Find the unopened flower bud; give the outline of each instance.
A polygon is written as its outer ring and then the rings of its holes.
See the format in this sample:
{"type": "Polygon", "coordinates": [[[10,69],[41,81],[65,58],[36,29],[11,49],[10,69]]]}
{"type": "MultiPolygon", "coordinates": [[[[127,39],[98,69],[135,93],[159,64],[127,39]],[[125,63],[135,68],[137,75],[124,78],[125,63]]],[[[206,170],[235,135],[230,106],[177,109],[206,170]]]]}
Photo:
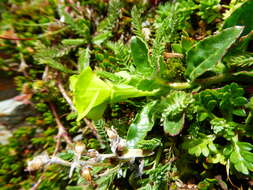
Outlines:
{"type": "Polygon", "coordinates": [[[81,157],[81,155],[86,148],[85,144],[84,144],[81,142],[77,142],[75,146],[75,153],[76,151],[77,155],[80,155],[81,157]]]}
{"type": "Polygon", "coordinates": [[[92,180],[91,171],[90,173],[91,169],[90,167],[85,167],[83,168],[82,168],[81,172],[81,176],[86,180],[89,182],[93,181],[92,180]]]}
{"type": "Polygon", "coordinates": [[[29,161],[28,162],[27,170],[30,171],[38,170],[39,169],[43,166],[48,163],[50,159],[49,159],[48,155],[44,154],[46,155],[40,155],[35,157],[33,160],[29,161]]]}
{"type": "Polygon", "coordinates": [[[87,157],[88,156],[92,158],[96,158],[99,154],[98,151],[97,151],[94,149],[89,149],[87,153],[87,157]]]}

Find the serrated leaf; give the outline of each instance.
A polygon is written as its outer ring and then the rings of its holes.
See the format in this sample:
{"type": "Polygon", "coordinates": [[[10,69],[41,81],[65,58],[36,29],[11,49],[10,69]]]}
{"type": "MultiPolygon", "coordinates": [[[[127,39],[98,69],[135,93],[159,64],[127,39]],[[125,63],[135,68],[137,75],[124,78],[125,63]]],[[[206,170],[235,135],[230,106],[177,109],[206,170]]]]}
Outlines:
{"type": "Polygon", "coordinates": [[[162,116],[164,119],[168,117],[169,117],[172,119],[177,116],[182,114],[185,109],[189,106],[189,104],[193,102],[193,100],[192,95],[182,91],[173,91],[175,92],[171,92],[167,97],[162,100],[160,104],[163,109],[161,110],[162,112],[162,116]]]}
{"type": "Polygon", "coordinates": [[[150,74],[152,70],[149,63],[148,47],[147,44],[140,38],[135,36],[131,38],[130,47],[131,45],[131,56],[132,54],[134,64],[136,68],[137,72],[139,72],[145,75],[149,75],[150,74]]]}
{"type": "Polygon", "coordinates": [[[251,144],[246,142],[242,142],[238,141],[238,136],[236,136],[232,138],[233,144],[233,150],[229,158],[229,159],[234,166],[236,170],[246,175],[249,175],[249,170],[252,171],[253,171],[253,153],[251,152],[253,145],[251,144]]]}
{"type": "Polygon", "coordinates": [[[128,131],[127,136],[127,143],[129,147],[134,148],[138,143],[140,141],[144,139],[149,131],[151,130],[154,124],[155,119],[154,116],[154,111],[153,109],[156,104],[156,101],[152,101],[144,106],[140,113],[137,114],[134,120],[131,124],[128,131]]]}
{"type": "Polygon", "coordinates": [[[69,69],[59,62],[53,59],[49,58],[44,58],[46,59],[40,59],[40,64],[45,64],[57,70],[61,71],[65,73],[72,74],[76,73],[76,72],[70,69],[69,69]]]}
{"type": "Polygon", "coordinates": [[[243,29],[243,27],[235,26],[237,27],[233,27],[226,29],[219,33],[203,40],[198,43],[191,49],[189,51],[187,54],[186,60],[187,64],[187,68],[185,73],[192,81],[203,74],[204,73],[208,71],[211,71],[214,67],[222,58],[225,54],[227,50],[235,41],[240,35],[243,29]]]}
{"type": "Polygon", "coordinates": [[[253,13],[252,15],[253,9],[253,1],[251,0],[247,1],[246,0],[244,4],[243,4],[238,8],[226,19],[225,20],[223,27],[224,28],[228,28],[234,26],[239,26],[237,25],[244,26],[245,26],[244,30],[242,34],[242,35],[246,35],[247,34],[251,31],[253,30],[253,21],[252,23],[253,17],[253,13]]]}
{"type": "Polygon", "coordinates": [[[167,118],[165,118],[163,124],[164,128],[164,132],[167,134],[171,135],[172,136],[178,135],[180,133],[184,126],[185,116],[185,114],[178,118],[180,119],[175,119],[171,120],[167,118]]]}
{"type": "Polygon", "coordinates": [[[202,155],[206,157],[209,156],[210,152],[216,153],[217,149],[213,147],[216,145],[213,142],[215,138],[214,136],[210,135],[206,136],[201,137],[203,138],[196,138],[188,140],[187,141],[183,143],[183,148],[187,150],[189,154],[194,155],[198,157],[202,154],[202,155]],[[215,152],[212,151],[214,150],[215,152]]]}

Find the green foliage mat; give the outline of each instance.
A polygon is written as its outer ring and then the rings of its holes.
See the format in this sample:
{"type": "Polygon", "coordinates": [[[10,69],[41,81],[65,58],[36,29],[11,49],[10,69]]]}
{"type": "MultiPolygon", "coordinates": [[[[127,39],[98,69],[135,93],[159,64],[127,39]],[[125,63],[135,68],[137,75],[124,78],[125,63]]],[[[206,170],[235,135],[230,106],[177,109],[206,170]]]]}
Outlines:
{"type": "Polygon", "coordinates": [[[25,124],[13,128],[13,134],[7,145],[0,145],[0,190],[23,189],[50,189],[69,190],[96,189],[100,190],[117,189],[159,190],[164,189],[252,189],[253,159],[253,89],[253,61],[252,36],[253,22],[252,18],[253,0],[171,0],[165,1],[155,0],[84,0],[1,0],[0,5],[0,70],[15,80],[17,88],[23,96],[23,101],[32,105],[37,112],[34,116],[26,118],[25,124]]]}

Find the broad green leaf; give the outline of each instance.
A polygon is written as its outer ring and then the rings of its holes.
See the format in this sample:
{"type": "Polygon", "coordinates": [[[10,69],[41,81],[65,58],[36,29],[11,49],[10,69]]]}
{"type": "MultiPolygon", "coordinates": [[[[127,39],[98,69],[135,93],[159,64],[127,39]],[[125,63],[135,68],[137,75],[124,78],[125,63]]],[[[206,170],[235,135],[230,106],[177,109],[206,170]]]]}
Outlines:
{"type": "Polygon", "coordinates": [[[98,77],[95,72],[94,73],[88,65],[81,73],[80,75],[73,75],[70,79],[70,87],[73,92],[74,104],[78,112],[78,116],[77,120],[81,120],[83,117],[87,116],[88,118],[96,120],[101,118],[106,107],[108,103],[113,103],[125,100],[129,98],[133,98],[145,96],[153,96],[157,94],[158,90],[146,91],[140,90],[132,86],[123,84],[114,84],[110,82],[105,82],[98,77]]]}
{"type": "Polygon", "coordinates": [[[77,83],[79,75],[72,75],[72,77],[71,75],[69,79],[70,83],[70,89],[71,91],[75,91],[76,81],[77,83]]]}
{"type": "Polygon", "coordinates": [[[136,66],[136,70],[141,73],[145,75],[149,75],[151,72],[151,67],[149,63],[148,48],[147,44],[140,38],[135,36],[131,38],[131,54],[133,58],[134,64],[136,66]]]}
{"type": "Polygon", "coordinates": [[[187,67],[185,74],[193,81],[194,80],[205,72],[213,70],[214,66],[220,61],[227,51],[227,49],[231,47],[231,46],[240,35],[243,29],[243,27],[236,26],[224,30],[221,32],[205,39],[196,44],[193,48],[189,50],[186,57],[187,67]]]}
{"type": "Polygon", "coordinates": [[[88,118],[90,118],[94,120],[98,120],[102,118],[104,112],[107,106],[107,102],[104,103],[99,105],[93,108],[88,112],[87,117],[88,118]]]}
{"type": "Polygon", "coordinates": [[[223,28],[228,28],[234,26],[239,26],[237,25],[244,26],[245,26],[244,30],[242,34],[242,35],[246,35],[247,34],[251,31],[253,30],[253,21],[252,23],[253,17],[253,13],[252,15],[253,9],[253,1],[251,0],[247,0],[249,1],[246,1],[238,8],[226,19],[224,23],[223,28]]]}
{"type": "Polygon", "coordinates": [[[92,71],[90,67],[86,67],[79,76],[76,82],[75,81],[74,100],[74,104],[78,112],[78,119],[76,120],[80,120],[88,114],[91,110],[93,108],[101,104],[105,103],[109,100],[111,93],[111,86],[103,81],[93,72],[92,71]]]}
{"type": "Polygon", "coordinates": [[[184,126],[185,116],[185,114],[178,118],[180,119],[175,119],[171,120],[167,118],[166,117],[163,123],[164,129],[164,131],[165,133],[170,135],[173,136],[178,135],[180,133],[184,126]]]}
{"type": "Polygon", "coordinates": [[[127,135],[127,141],[128,145],[130,148],[134,148],[139,142],[140,141],[144,139],[149,131],[151,130],[154,124],[155,120],[154,115],[154,111],[153,109],[156,104],[156,101],[152,101],[144,106],[140,113],[137,114],[134,120],[130,126],[127,135]]]}

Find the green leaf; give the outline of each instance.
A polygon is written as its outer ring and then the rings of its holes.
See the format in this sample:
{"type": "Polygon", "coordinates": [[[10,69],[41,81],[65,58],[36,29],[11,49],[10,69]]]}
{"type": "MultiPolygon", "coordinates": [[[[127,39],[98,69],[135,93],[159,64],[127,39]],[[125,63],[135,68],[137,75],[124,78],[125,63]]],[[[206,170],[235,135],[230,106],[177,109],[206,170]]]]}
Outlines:
{"type": "Polygon", "coordinates": [[[70,87],[73,91],[74,103],[78,113],[78,121],[82,119],[82,118],[86,116],[92,119],[96,120],[101,118],[105,109],[108,103],[113,103],[125,100],[129,98],[134,98],[144,96],[154,96],[159,90],[147,91],[140,90],[132,86],[123,84],[114,84],[110,82],[105,82],[98,77],[95,72],[94,73],[88,65],[81,73],[80,75],[75,75],[70,78],[70,87]]]}
{"type": "Polygon", "coordinates": [[[62,41],[63,46],[64,45],[73,46],[78,46],[83,44],[87,41],[83,39],[65,39],[63,40],[62,41]]]}
{"type": "Polygon", "coordinates": [[[245,142],[242,142],[238,141],[238,136],[236,136],[232,138],[233,146],[233,150],[231,154],[230,155],[229,159],[234,166],[236,170],[246,175],[249,175],[249,171],[253,171],[253,153],[251,152],[249,152],[253,149],[253,145],[249,143],[245,142]]]}
{"type": "Polygon", "coordinates": [[[93,37],[92,42],[97,45],[100,46],[101,44],[112,36],[112,33],[109,31],[105,31],[107,32],[100,33],[93,37]]]}
{"type": "Polygon", "coordinates": [[[232,112],[232,114],[239,116],[244,117],[247,115],[245,110],[243,109],[234,109],[232,112]]]}
{"type": "Polygon", "coordinates": [[[182,91],[174,91],[161,101],[160,106],[161,107],[160,112],[162,112],[162,117],[163,125],[165,133],[166,133],[172,136],[178,135],[182,129],[184,125],[185,116],[184,112],[189,105],[193,100],[191,95],[186,93],[182,91]]]}
{"type": "Polygon", "coordinates": [[[46,58],[44,59],[40,59],[40,64],[45,64],[57,70],[61,71],[65,73],[72,74],[76,73],[77,72],[70,70],[72,69],[69,69],[59,62],[51,58],[46,58]]]}
{"type": "MultiPolygon", "coordinates": [[[[67,185],[66,190],[82,190],[87,189],[87,188],[87,187],[81,186],[68,186],[67,185]]],[[[90,189],[88,186],[88,190],[89,189],[91,190],[92,189],[90,186],[90,189]]]]}
{"type": "Polygon", "coordinates": [[[247,99],[243,97],[236,97],[233,102],[234,106],[242,106],[246,104],[247,103],[248,103],[247,99]]]}
{"type": "Polygon", "coordinates": [[[137,147],[137,148],[145,150],[153,151],[155,149],[159,146],[161,145],[161,140],[160,140],[156,138],[152,138],[154,139],[146,140],[142,140],[138,142],[137,147]]]}
{"type": "Polygon", "coordinates": [[[247,34],[251,31],[253,30],[253,21],[252,23],[253,17],[253,13],[252,15],[253,9],[253,1],[251,0],[247,1],[244,2],[246,3],[244,3],[238,8],[226,19],[224,23],[223,28],[228,28],[234,26],[239,26],[237,25],[244,26],[245,26],[244,30],[242,34],[242,35],[246,35],[247,34]]]}
{"type": "Polygon", "coordinates": [[[88,65],[89,67],[90,57],[90,51],[88,46],[86,49],[80,49],[78,53],[79,53],[78,63],[78,67],[80,72],[84,70],[88,65]]]}
{"type": "Polygon", "coordinates": [[[130,148],[134,148],[139,142],[140,141],[144,139],[149,131],[151,130],[154,124],[155,120],[154,116],[154,112],[153,108],[155,107],[156,103],[156,101],[152,101],[144,106],[140,113],[137,114],[134,120],[131,124],[128,131],[127,136],[127,141],[128,145],[130,148]]]}
{"type": "Polygon", "coordinates": [[[184,126],[185,116],[185,114],[178,118],[180,119],[176,119],[170,120],[167,118],[166,117],[163,123],[165,133],[170,135],[173,136],[178,135],[180,133],[184,126]]]}
{"type": "Polygon", "coordinates": [[[215,136],[211,135],[203,135],[202,137],[190,139],[186,140],[183,144],[183,148],[187,150],[189,154],[194,155],[198,157],[202,154],[203,156],[208,157],[211,152],[216,153],[217,149],[214,143],[212,142],[215,140],[215,136]]]}
{"type": "Polygon", "coordinates": [[[134,64],[136,66],[136,70],[141,73],[145,75],[149,75],[151,72],[152,71],[149,63],[148,48],[147,44],[140,38],[135,36],[131,38],[131,54],[133,58],[134,64]]]}
{"type": "Polygon", "coordinates": [[[91,110],[93,108],[108,101],[111,95],[111,86],[103,81],[93,72],[92,71],[90,67],[86,67],[79,76],[76,82],[75,81],[74,94],[74,104],[78,112],[78,116],[77,120],[80,120],[88,114],[91,110]]]}
{"type": "Polygon", "coordinates": [[[182,115],[182,114],[189,104],[193,102],[193,100],[192,95],[187,93],[183,91],[173,91],[165,98],[161,101],[160,105],[162,108],[161,110],[162,114],[162,118],[164,118],[169,117],[170,119],[177,118],[178,115],[182,115]]]}
{"type": "Polygon", "coordinates": [[[198,43],[191,49],[189,51],[187,54],[186,60],[187,64],[187,68],[185,74],[192,80],[194,80],[198,77],[207,71],[209,71],[213,70],[215,65],[220,61],[225,54],[227,50],[235,41],[240,35],[243,29],[243,27],[235,26],[237,27],[233,27],[226,29],[219,33],[203,40],[198,43]]]}
{"type": "Polygon", "coordinates": [[[145,96],[153,96],[157,94],[158,90],[148,91],[146,91],[140,90],[132,86],[123,84],[117,84],[113,85],[112,90],[113,90],[111,96],[111,103],[118,102],[125,100],[129,98],[133,98],[145,96]]]}

